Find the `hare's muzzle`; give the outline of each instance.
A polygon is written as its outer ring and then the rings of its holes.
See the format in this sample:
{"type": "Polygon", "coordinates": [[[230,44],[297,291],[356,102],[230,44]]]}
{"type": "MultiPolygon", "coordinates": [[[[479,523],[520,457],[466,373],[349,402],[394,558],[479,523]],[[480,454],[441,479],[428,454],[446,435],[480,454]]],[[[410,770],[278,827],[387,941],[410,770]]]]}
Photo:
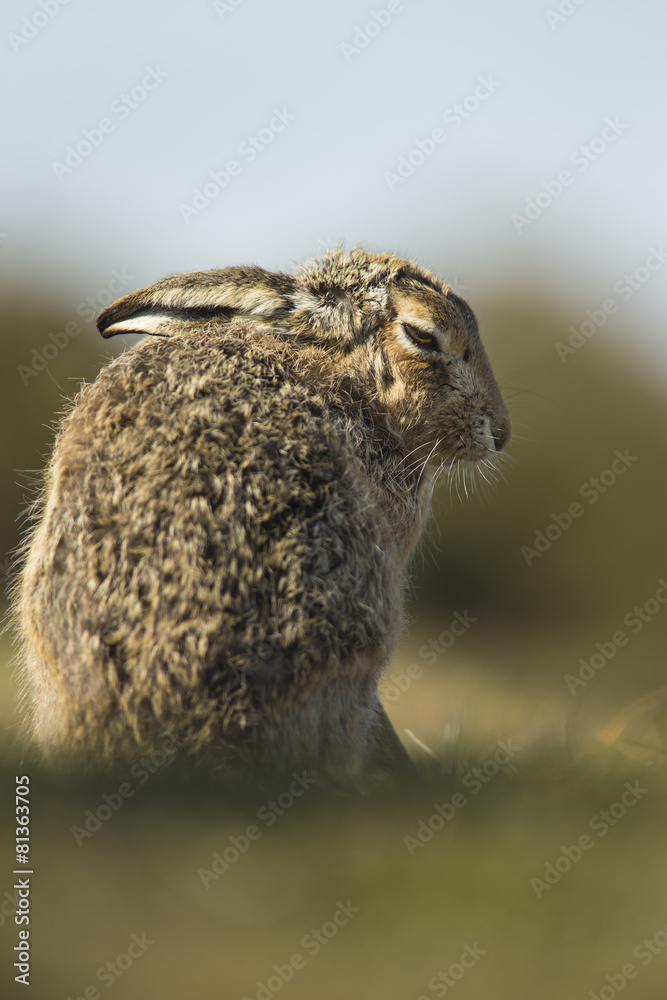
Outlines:
{"type": "Polygon", "coordinates": [[[495,449],[498,453],[506,446],[510,439],[511,435],[511,421],[508,413],[505,413],[491,423],[491,432],[495,445],[495,449]]]}

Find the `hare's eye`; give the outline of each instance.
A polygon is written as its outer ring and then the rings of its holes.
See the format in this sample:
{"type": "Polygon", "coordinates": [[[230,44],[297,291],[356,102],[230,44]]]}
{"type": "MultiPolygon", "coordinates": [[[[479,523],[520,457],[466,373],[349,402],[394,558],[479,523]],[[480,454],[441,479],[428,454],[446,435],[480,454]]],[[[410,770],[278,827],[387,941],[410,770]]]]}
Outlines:
{"type": "Polygon", "coordinates": [[[402,326],[407,336],[420,347],[432,350],[438,350],[438,342],[434,336],[409,324],[403,323],[402,326]]]}

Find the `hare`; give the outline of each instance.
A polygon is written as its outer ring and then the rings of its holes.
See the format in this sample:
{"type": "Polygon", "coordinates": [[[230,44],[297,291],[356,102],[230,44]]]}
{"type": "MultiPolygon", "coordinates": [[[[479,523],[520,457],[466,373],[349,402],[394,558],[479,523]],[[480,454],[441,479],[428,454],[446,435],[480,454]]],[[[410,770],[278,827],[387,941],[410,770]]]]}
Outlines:
{"type": "Polygon", "coordinates": [[[229,775],[253,767],[310,765],[338,779],[388,773],[408,759],[378,697],[378,682],[398,642],[408,564],[428,519],[435,472],[445,464],[488,462],[506,445],[511,422],[485,353],[472,309],[432,273],[398,256],[355,248],[310,261],[294,274],[271,273],[255,266],[174,275],[120,299],[97,318],[101,335],[147,334],[142,341],[112,361],[74,400],[59,430],[15,593],[33,735],[48,755],[73,754],[95,761],[146,753],[167,733],[193,754],[212,756],[229,775]]]}

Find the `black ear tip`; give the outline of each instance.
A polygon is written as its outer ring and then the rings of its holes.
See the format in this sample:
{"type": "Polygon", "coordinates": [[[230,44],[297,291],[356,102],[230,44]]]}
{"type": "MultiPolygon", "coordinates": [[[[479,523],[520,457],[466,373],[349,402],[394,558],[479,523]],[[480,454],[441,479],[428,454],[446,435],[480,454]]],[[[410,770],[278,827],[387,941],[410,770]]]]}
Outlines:
{"type": "Polygon", "coordinates": [[[105,308],[98,316],[96,322],[97,329],[104,339],[109,339],[122,333],[130,333],[143,334],[151,331],[145,328],[145,324],[139,321],[142,317],[145,320],[145,316],[134,317],[138,320],[135,326],[131,322],[133,313],[126,313],[122,301],[105,308]]]}
{"type": "Polygon", "coordinates": [[[97,329],[101,336],[106,339],[113,335],[113,332],[107,332],[108,328],[112,325],[117,311],[113,305],[103,310],[98,316],[96,320],[97,329]]]}
{"type": "Polygon", "coordinates": [[[96,323],[98,331],[105,340],[115,336],[132,334],[140,336],[146,335],[157,336],[170,336],[167,331],[171,318],[169,311],[155,312],[149,308],[143,308],[121,300],[102,311],[97,318],[96,323]]]}

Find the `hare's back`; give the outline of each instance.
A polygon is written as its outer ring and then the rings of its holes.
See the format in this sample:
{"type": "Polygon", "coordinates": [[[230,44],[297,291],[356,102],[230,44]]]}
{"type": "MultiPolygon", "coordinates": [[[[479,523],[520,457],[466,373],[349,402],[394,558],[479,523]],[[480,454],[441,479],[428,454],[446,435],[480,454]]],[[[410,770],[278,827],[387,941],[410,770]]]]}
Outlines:
{"type": "Polygon", "coordinates": [[[202,685],[231,698],[251,682],[279,687],[291,677],[332,674],[374,648],[380,661],[395,612],[388,597],[394,584],[390,533],[359,455],[350,422],[330,408],[323,395],[297,378],[288,357],[228,331],[191,332],[174,339],[147,339],[112,363],[83,393],[59,437],[52,472],[53,485],[42,528],[40,583],[51,621],[70,621],[69,643],[94,636],[107,674],[116,672],[119,679],[163,674],[185,686],[202,685]]]}

